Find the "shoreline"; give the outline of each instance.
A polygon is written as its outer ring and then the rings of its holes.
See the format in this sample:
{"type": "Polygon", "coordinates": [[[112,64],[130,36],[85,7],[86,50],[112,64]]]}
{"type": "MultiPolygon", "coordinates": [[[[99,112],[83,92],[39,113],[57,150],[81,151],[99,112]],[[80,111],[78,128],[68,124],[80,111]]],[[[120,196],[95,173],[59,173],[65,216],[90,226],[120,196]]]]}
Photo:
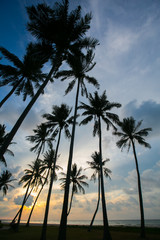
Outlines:
{"type": "MultiPolygon", "coordinates": [[[[116,229],[121,228],[125,229],[129,228],[133,229],[131,228],[140,228],[140,226],[122,225],[109,225],[109,227],[114,229],[114,228],[116,229]]],[[[82,228],[87,228],[90,226],[87,224],[68,224],[67,227],[71,227],[75,228],[73,227],[82,228]]],[[[32,227],[36,226],[34,227],[41,227],[44,225],[41,223],[30,223],[30,226],[32,227]]],[[[46,225],[49,227],[59,227],[59,224],[57,223],[50,223],[46,225]]],[[[160,226],[145,226],[146,229],[160,229],[160,226]]],[[[1,223],[4,225],[2,228],[6,226],[6,227],[10,227],[10,224],[9,223],[4,221],[4,222],[1,223]]],[[[103,228],[103,225],[96,225],[96,224],[91,227],[93,228],[103,228]]],[[[25,223],[20,223],[20,226],[24,226],[27,224],[25,223]]]]}
{"type": "MultiPolygon", "coordinates": [[[[112,227],[124,227],[122,228],[129,227],[134,227],[139,228],[140,226],[140,220],[110,220],[109,222],[109,226],[112,227]]],[[[89,227],[90,223],[90,221],[88,220],[69,220],[67,226],[71,227],[70,226],[76,227],[74,226],[85,227],[89,227]]],[[[160,219],[146,219],[145,222],[145,227],[148,228],[160,228],[160,219]]],[[[34,220],[35,221],[31,221],[30,226],[42,226],[43,224],[43,222],[34,220]]],[[[102,221],[98,220],[96,220],[93,225],[93,227],[99,227],[99,228],[103,227],[103,225],[102,221]]],[[[12,220],[10,219],[1,219],[2,224],[7,225],[9,225],[10,224],[12,220]]],[[[60,223],[57,221],[51,222],[51,221],[46,225],[51,226],[59,226],[60,223]]],[[[26,221],[22,219],[21,223],[22,227],[26,225],[26,221]]]]}

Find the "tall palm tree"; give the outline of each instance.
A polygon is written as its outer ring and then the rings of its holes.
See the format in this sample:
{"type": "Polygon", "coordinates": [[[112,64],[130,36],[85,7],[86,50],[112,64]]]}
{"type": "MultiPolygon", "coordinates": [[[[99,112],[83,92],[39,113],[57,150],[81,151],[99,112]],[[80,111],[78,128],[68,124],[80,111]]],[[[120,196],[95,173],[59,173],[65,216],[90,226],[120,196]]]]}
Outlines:
{"type": "MultiPolygon", "coordinates": [[[[53,161],[55,154],[55,150],[50,146],[49,150],[45,152],[43,161],[41,162],[41,166],[40,173],[43,174],[44,178],[44,180],[42,184],[39,192],[38,193],[33,205],[30,213],[28,218],[26,226],[29,227],[30,220],[35,206],[40,195],[45,185],[48,181],[48,178],[51,179],[51,174],[53,170],[53,161]]],[[[63,169],[60,166],[56,165],[55,168],[55,170],[63,169]]],[[[57,180],[57,175],[55,171],[54,174],[54,180],[57,180]]]]}
{"type": "Polygon", "coordinates": [[[56,3],[53,8],[53,9],[43,3],[36,6],[27,7],[27,12],[29,17],[28,30],[37,38],[38,42],[39,49],[37,53],[39,57],[43,56],[45,60],[45,58],[50,59],[52,64],[51,69],[43,83],[40,87],[23,112],[13,127],[11,131],[3,145],[0,150],[0,154],[3,156],[8,146],[21,125],[23,121],[34,104],[38,98],[43,92],[46,86],[53,76],[57,71],[66,57],[68,53],[78,48],[94,48],[98,43],[98,41],[92,38],[85,37],[86,33],[90,27],[91,14],[86,14],[83,18],[81,15],[81,7],[79,6],[74,10],[69,13],[69,0],[65,0],[61,3],[56,3]]]}
{"type": "MultiPolygon", "coordinates": [[[[88,163],[90,167],[87,168],[89,168],[95,171],[93,173],[90,179],[96,181],[96,175],[98,175],[98,197],[96,209],[95,211],[89,227],[88,231],[90,231],[94,221],[96,215],[99,207],[100,197],[100,155],[99,153],[95,151],[95,152],[91,155],[92,161],[87,161],[87,163],[88,163]]],[[[105,177],[109,177],[110,179],[111,170],[103,166],[110,160],[108,159],[106,159],[102,161],[102,165],[104,174],[105,177]]]]}
{"type": "Polygon", "coordinates": [[[42,231],[41,240],[45,240],[46,239],[46,235],[48,216],[50,200],[52,189],[54,177],[56,163],[57,161],[59,145],[60,144],[61,136],[62,131],[64,130],[66,138],[70,138],[69,125],[70,124],[72,123],[72,117],[69,118],[69,116],[71,112],[72,109],[70,108],[65,104],[61,104],[61,106],[60,107],[55,105],[52,108],[52,114],[45,114],[42,116],[48,120],[46,123],[45,123],[47,127],[51,132],[54,137],[57,135],[58,135],[57,144],[55,152],[55,156],[54,154],[52,159],[53,163],[53,170],[51,174],[51,178],[49,187],[47,199],[43,225],[42,231]]]}
{"type": "Polygon", "coordinates": [[[3,191],[3,195],[6,195],[9,187],[15,188],[13,187],[15,186],[13,186],[9,183],[13,181],[17,179],[11,179],[12,175],[7,169],[5,172],[4,170],[0,177],[0,190],[1,190],[3,191]]]}
{"type": "Polygon", "coordinates": [[[0,64],[0,75],[2,79],[0,82],[0,87],[10,84],[12,88],[8,94],[2,99],[0,103],[0,108],[7,101],[10,96],[14,93],[19,96],[22,92],[23,94],[23,100],[25,101],[28,94],[31,97],[35,96],[34,95],[34,84],[36,88],[40,86],[40,84],[46,76],[46,74],[42,73],[43,61],[34,54],[33,53],[34,49],[34,45],[32,43],[27,46],[25,57],[24,55],[22,62],[16,55],[15,55],[6,49],[2,47],[0,47],[0,51],[6,59],[8,59],[11,63],[11,65],[8,65],[0,64]]]}
{"type": "MultiPolygon", "coordinates": [[[[5,125],[1,125],[0,123],[0,148],[2,146],[6,139],[8,135],[5,130],[6,126],[5,125]]],[[[7,166],[7,164],[4,156],[1,156],[0,159],[0,161],[4,163],[5,166],[7,166]]],[[[14,156],[13,152],[7,148],[5,152],[6,153],[10,154],[8,155],[14,156]]],[[[11,142],[10,144],[12,144],[11,142]]]]}
{"type": "MultiPolygon", "coordinates": [[[[83,186],[89,186],[88,183],[87,183],[83,180],[89,178],[85,175],[81,175],[82,170],[83,170],[81,166],[78,170],[77,165],[75,162],[73,165],[72,163],[72,166],[70,178],[70,184],[72,184],[72,190],[71,195],[69,208],[67,213],[67,217],[69,215],[72,205],[72,203],[73,197],[75,193],[78,193],[78,190],[84,194],[85,194],[85,190],[83,186]]],[[[62,181],[60,185],[61,185],[62,189],[65,189],[66,181],[66,176],[67,176],[66,174],[62,172],[61,175],[65,176],[64,177],[59,179],[62,181]]]]}
{"type": "MultiPolygon", "coordinates": [[[[29,150],[33,151],[37,153],[37,156],[34,167],[37,167],[39,163],[40,164],[39,157],[41,153],[42,152],[43,152],[45,148],[45,144],[47,143],[47,144],[51,145],[52,143],[53,138],[51,136],[50,138],[50,133],[45,124],[41,124],[36,127],[38,128],[33,130],[35,134],[36,135],[28,136],[25,138],[36,145],[29,150]]],[[[17,229],[18,231],[20,220],[21,220],[21,216],[23,209],[24,204],[25,204],[28,193],[30,186],[31,183],[32,185],[32,177],[34,177],[34,168],[31,174],[31,175],[31,176],[27,185],[28,185],[24,197],[22,204],[21,210],[19,214],[17,225],[17,229]]],[[[40,169],[40,165],[39,166],[40,169]]]]}
{"type": "Polygon", "coordinates": [[[103,120],[107,126],[107,131],[111,127],[115,128],[114,123],[117,123],[119,120],[118,115],[114,114],[109,111],[114,107],[118,108],[122,105],[121,104],[113,102],[109,102],[107,99],[106,92],[105,90],[101,96],[99,96],[97,90],[92,97],[92,94],[89,94],[88,101],[89,99],[89,105],[86,104],[81,102],[81,106],[79,108],[84,110],[85,111],[81,114],[86,117],[84,118],[86,119],[82,120],[81,124],[86,124],[94,119],[93,136],[97,134],[99,138],[99,144],[100,164],[100,168],[101,188],[102,208],[103,214],[103,220],[104,228],[103,239],[111,239],[111,236],[109,231],[109,227],[107,213],[105,197],[104,184],[103,176],[102,159],[102,132],[101,121],[103,120]]]}
{"type": "Polygon", "coordinates": [[[20,210],[16,226],[16,230],[18,231],[20,222],[23,209],[24,206],[26,202],[26,198],[28,198],[28,193],[30,186],[31,188],[30,195],[34,187],[37,191],[38,186],[42,184],[42,177],[40,172],[41,164],[41,160],[37,159],[31,164],[33,165],[29,164],[30,169],[25,169],[25,175],[20,179],[19,184],[24,183],[25,183],[23,187],[27,187],[25,195],[23,199],[22,205],[20,210]]]}
{"type": "Polygon", "coordinates": [[[124,118],[123,121],[118,124],[120,127],[122,131],[123,132],[115,131],[114,134],[121,138],[116,144],[117,144],[117,146],[123,150],[123,148],[128,147],[128,150],[129,152],[131,145],[132,147],[135,160],[137,175],[138,182],[139,202],[140,207],[141,223],[141,237],[145,238],[145,224],[144,217],[143,200],[141,186],[141,182],[138,164],[137,154],[136,153],[135,142],[137,142],[141,145],[148,148],[151,148],[150,144],[145,141],[144,137],[148,136],[150,130],[151,132],[152,130],[151,128],[139,129],[142,123],[142,120],[137,123],[136,124],[136,120],[132,117],[128,117],[130,118],[124,118]]]}
{"type": "Polygon", "coordinates": [[[96,79],[87,75],[87,74],[95,65],[95,63],[93,63],[94,55],[92,51],[93,50],[88,50],[86,54],[82,53],[82,52],[71,54],[69,54],[67,58],[67,62],[72,70],[62,71],[57,73],[57,77],[62,77],[62,81],[67,79],[71,80],[67,89],[66,90],[66,94],[72,90],[76,82],[77,82],[77,86],[75,102],[74,113],[74,118],[73,122],[71,138],[69,154],[66,183],[64,196],[63,207],[61,218],[59,231],[59,235],[58,239],[61,240],[65,240],[66,238],[67,213],[68,209],[69,188],[70,180],[71,169],[73,154],[75,131],[77,115],[78,103],[80,89],[81,87],[81,93],[87,95],[87,88],[86,88],[84,80],[98,88],[100,86],[99,85],[96,79]]]}

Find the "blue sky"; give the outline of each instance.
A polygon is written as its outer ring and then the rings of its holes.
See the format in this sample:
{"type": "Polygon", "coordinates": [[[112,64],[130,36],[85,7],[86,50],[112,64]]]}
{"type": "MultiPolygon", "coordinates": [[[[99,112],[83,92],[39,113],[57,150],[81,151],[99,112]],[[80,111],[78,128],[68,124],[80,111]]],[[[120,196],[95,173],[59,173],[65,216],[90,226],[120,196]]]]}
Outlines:
{"type": "MultiPolygon", "coordinates": [[[[142,128],[152,127],[153,131],[146,139],[151,145],[152,149],[144,149],[143,147],[136,145],[142,182],[145,216],[147,218],[159,218],[160,214],[160,205],[159,201],[160,197],[159,185],[160,179],[160,152],[159,148],[160,134],[160,100],[159,96],[160,82],[160,46],[159,42],[160,34],[160,27],[159,0],[127,0],[129,1],[119,0],[114,1],[110,0],[103,1],[101,0],[76,1],[70,0],[72,9],[79,4],[82,6],[82,15],[91,11],[93,16],[91,28],[87,34],[98,39],[100,43],[95,52],[96,67],[90,72],[90,76],[94,76],[100,83],[100,93],[106,90],[108,100],[121,103],[122,107],[114,112],[118,114],[121,120],[125,117],[133,116],[137,121],[143,120],[142,128]]],[[[137,184],[135,165],[132,150],[128,153],[124,150],[122,153],[116,146],[117,138],[112,135],[112,131],[107,131],[103,124],[103,157],[111,159],[107,166],[112,170],[112,180],[105,179],[105,185],[107,206],[109,219],[139,219],[139,214],[137,184]]],[[[10,148],[14,151],[15,157],[7,157],[8,169],[12,172],[14,177],[18,179],[23,174],[23,170],[35,159],[35,154],[30,152],[31,144],[25,140],[25,137],[33,134],[32,129],[44,120],[40,117],[43,113],[50,112],[53,104],[60,105],[63,101],[72,107],[75,95],[75,89],[65,97],[64,94],[67,84],[56,80],[54,84],[49,84],[46,89],[44,95],[40,97],[24,122],[14,139],[17,144],[10,148]]],[[[6,48],[20,58],[24,56],[26,44],[34,39],[26,30],[27,17],[25,6],[42,1],[18,0],[1,0],[0,5],[0,28],[1,34],[0,41],[0,45],[6,48]]],[[[86,161],[91,160],[91,154],[98,149],[98,139],[92,137],[92,123],[87,126],[77,127],[76,134],[74,156],[73,162],[76,162],[78,166],[87,167],[86,161]]],[[[73,208],[68,219],[91,219],[93,213],[96,206],[97,192],[97,183],[89,181],[92,172],[89,170],[84,171],[88,176],[89,187],[86,191],[86,195],[77,194],[74,199],[73,208]]],[[[25,190],[15,182],[15,189],[9,190],[7,196],[3,197],[0,192],[0,206],[1,218],[12,218],[16,213],[25,190]]],[[[8,132],[14,124],[26,105],[28,100],[24,103],[21,97],[17,97],[13,96],[0,110],[0,124],[6,124],[8,132]]],[[[54,186],[49,218],[51,220],[58,220],[60,216],[63,197],[63,193],[60,189],[58,180],[54,186]]],[[[69,142],[63,137],[60,149],[60,154],[59,163],[65,170],[68,157],[69,142]]],[[[46,187],[33,216],[34,220],[43,219],[43,213],[46,199],[47,187],[46,187]]],[[[4,87],[0,89],[0,100],[4,96],[10,88],[4,87]]],[[[29,210],[28,205],[23,214],[23,220],[27,217],[29,210]]],[[[100,210],[96,219],[101,219],[101,212],[100,210]]],[[[88,86],[89,91],[92,92],[96,89],[88,86]]],[[[55,1],[47,0],[46,3],[51,4],[55,1]]],[[[34,192],[29,204],[31,204],[35,194],[34,192]]],[[[88,101],[81,97],[80,101],[88,101]]],[[[5,169],[1,163],[1,171],[5,169]]],[[[50,66],[46,66],[47,71],[50,66]]]]}

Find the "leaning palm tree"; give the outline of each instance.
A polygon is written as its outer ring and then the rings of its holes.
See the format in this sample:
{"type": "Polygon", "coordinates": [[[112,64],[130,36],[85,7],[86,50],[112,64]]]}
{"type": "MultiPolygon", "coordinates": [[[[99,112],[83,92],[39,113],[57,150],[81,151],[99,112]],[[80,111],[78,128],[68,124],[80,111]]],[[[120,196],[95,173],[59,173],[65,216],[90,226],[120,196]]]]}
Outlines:
{"type": "MultiPolygon", "coordinates": [[[[8,134],[6,134],[6,130],[5,132],[6,126],[5,125],[1,125],[0,123],[0,148],[2,146],[5,141],[6,137],[7,139],[8,134]]],[[[0,162],[3,162],[6,167],[7,165],[7,164],[4,156],[0,157],[0,162]]],[[[7,148],[5,152],[6,153],[10,154],[8,155],[14,156],[13,152],[7,148]]],[[[12,144],[11,142],[10,144],[12,144]]]]}
{"type": "MultiPolygon", "coordinates": [[[[35,143],[35,146],[30,149],[30,150],[35,152],[37,153],[37,157],[35,162],[35,166],[36,168],[36,163],[40,163],[39,161],[39,157],[41,153],[42,152],[43,152],[45,148],[45,144],[47,143],[47,144],[51,145],[52,143],[53,138],[51,136],[50,138],[50,133],[48,129],[47,131],[46,125],[42,123],[43,124],[38,125],[36,129],[33,130],[35,134],[36,135],[28,136],[25,138],[31,142],[31,143],[35,143]]],[[[27,187],[26,192],[24,197],[21,209],[19,215],[17,225],[17,231],[19,226],[19,225],[24,204],[25,204],[28,193],[30,186],[31,183],[32,185],[32,177],[34,174],[34,170],[33,168],[32,175],[27,185],[27,187]]]]}
{"type": "Polygon", "coordinates": [[[9,187],[15,188],[10,183],[15,180],[17,179],[11,179],[12,175],[7,169],[5,172],[4,170],[0,177],[0,192],[1,190],[3,191],[3,195],[6,195],[9,187]]]}
{"type": "Polygon", "coordinates": [[[118,108],[122,105],[121,104],[113,102],[109,102],[107,99],[106,92],[105,90],[101,96],[99,96],[97,90],[92,97],[92,94],[90,94],[88,99],[89,101],[89,105],[86,104],[81,102],[81,106],[79,108],[84,110],[84,111],[81,116],[85,116],[85,120],[82,120],[81,124],[86,124],[94,119],[93,136],[97,134],[99,138],[99,144],[100,164],[100,169],[101,187],[102,207],[103,215],[103,219],[104,229],[103,238],[104,240],[108,238],[110,240],[111,236],[109,231],[109,227],[107,213],[105,197],[104,184],[103,176],[102,159],[102,132],[101,121],[103,120],[107,126],[107,131],[111,127],[115,128],[114,123],[117,123],[119,120],[118,115],[115,114],[110,112],[111,109],[115,107],[118,108]]]}
{"type": "Polygon", "coordinates": [[[55,138],[56,135],[58,135],[57,144],[55,152],[55,154],[52,159],[53,163],[53,169],[51,174],[51,178],[49,187],[47,199],[43,225],[41,239],[45,240],[46,239],[46,235],[48,216],[50,200],[52,189],[55,171],[55,168],[57,160],[59,147],[61,138],[61,134],[64,129],[65,135],[68,138],[70,138],[69,125],[73,122],[72,117],[69,117],[70,114],[72,109],[65,104],[61,104],[61,106],[60,107],[55,105],[52,108],[52,114],[45,114],[42,116],[48,120],[45,124],[55,138]]]}
{"type": "Polygon", "coordinates": [[[4,154],[8,146],[12,140],[30,110],[38,98],[43,92],[46,86],[53,76],[57,71],[66,57],[68,53],[78,48],[94,48],[98,43],[98,41],[92,38],[85,37],[86,33],[90,27],[91,14],[86,14],[83,18],[81,15],[81,7],[79,6],[74,10],[69,13],[69,0],[65,0],[61,3],[56,3],[52,9],[44,3],[36,6],[27,7],[27,12],[29,17],[28,30],[38,39],[37,46],[37,53],[40,58],[50,59],[52,64],[51,69],[43,83],[38,90],[25,109],[13,127],[11,131],[3,145],[0,150],[1,157],[4,154]]]}
{"type": "Polygon", "coordinates": [[[10,96],[14,93],[19,96],[22,92],[23,94],[23,100],[25,101],[28,94],[31,97],[35,96],[34,95],[34,86],[39,87],[41,83],[46,76],[46,74],[42,73],[43,61],[34,54],[33,53],[34,47],[33,43],[29,44],[26,50],[26,53],[22,61],[15,55],[6,49],[2,47],[0,47],[0,51],[6,59],[8,59],[11,63],[11,65],[8,65],[0,64],[0,75],[2,80],[0,82],[0,87],[7,85],[11,85],[13,87],[12,88],[8,94],[2,99],[0,103],[0,107],[8,100],[10,96]]]}
{"type": "Polygon", "coordinates": [[[69,65],[71,69],[70,70],[62,71],[57,73],[57,77],[61,77],[62,82],[63,81],[67,79],[68,80],[69,78],[70,82],[68,87],[66,90],[66,94],[71,91],[76,83],[77,83],[76,97],[75,99],[74,116],[72,130],[70,146],[68,162],[67,173],[66,183],[64,195],[63,208],[61,218],[59,231],[59,235],[58,239],[61,240],[65,240],[66,238],[67,213],[68,209],[69,188],[70,180],[71,169],[73,154],[74,143],[77,114],[78,105],[80,88],[81,88],[81,91],[82,95],[84,94],[88,96],[87,91],[87,89],[85,85],[85,80],[89,83],[93,85],[98,88],[100,86],[99,85],[96,79],[87,75],[88,72],[95,66],[95,62],[93,62],[94,56],[92,50],[88,50],[86,54],[80,52],[72,54],[69,54],[67,58],[67,62],[69,65]]]}
{"type": "MultiPolygon", "coordinates": [[[[30,213],[28,218],[26,226],[29,227],[31,217],[35,206],[42,191],[45,185],[47,184],[49,178],[50,179],[51,179],[51,175],[53,168],[53,163],[54,165],[53,160],[55,155],[55,151],[52,147],[51,145],[49,149],[49,150],[45,152],[44,157],[44,158],[41,163],[41,166],[40,173],[43,174],[44,180],[38,193],[33,205],[30,213]]],[[[56,165],[55,168],[55,170],[63,169],[60,166],[56,165]]],[[[57,175],[55,171],[54,174],[54,180],[57,180],[57,175]]]]}
{"type": "MultiPolygon", "coordinates": [[[[85,190],[83,186],[89,186],[88,183],[87,183],[83,180],[89,178],[85,175],[81,175],[82,170],[83,170],[81,166],[78,170],[77,165],[75,162],[73,165],[72,163],[72,166],[70,178],[70,184],[72,184],[72,190],[71,195],[69,208],[67,213],[67,217],[68,216],[71,210],[73,197],[75,193],[78,193],[78,190],[84,194],[85,194],[85,190]]],[[[62,175],[65,177],[58,179],[62,181],[61,184],[60,183],[62,189],[65,189],[66,181],[66,176],[67,176],[66,174],[62,172],[61,175],[62,175]]]]}
{"type": "Polygon", "coordinates": [[[19,227],[19,226],[23,209],[24,206],[26,202],[26,198],[28,199],[29,196],[28,195],[29,188],[31,187],[31,190],[29,194],[31,194],[31,193],[35,187],[37,189],[40,184],[41,186],[42,182],[42,177],[40,172],[41,164],[41,160],[37,159],[31,164],[33,165],[29,164],[30,169],[25,169],[25,175],[20,179],[19,184],[24,183],[25,183],[23,187],[27,187],[25,195],[23,199],[22,206],[21,206],[17,222],[16,227],[17,232],[19,227]]]}
{"type": "MultiPolygon", "coordinates": [[[[96,177],[98,174],[98,197],[96,209],[95,211],[89,227],[88,231],[91,231],[92,226],[96,215],[99,207],[100,197],[100,155],[99,153],[95,151],[91,156],[92,160],[93,161],[87,161],[87,163],[88,163],[90,167],[87,168],[89,168],[95,171],[93,173],[90,179],[96,181],[96,177]]],[[[110,179],[111,170],[103,166],[110,160],[108,159],[106,159],[102,161],[102,165],[104,174],[105,177],[109,177],[110,179]]]]}
{"type": "Polygon", "coordinates": [[[141,223],[141,237],[145,237],[145,224],[144,217],[143,200],[141,186],[141,182],[138,164],[137,156],[135,146],[135,142],[137,142],[141,145],[148,148],[151,148],[150,144],[147,143],[144,138],[145,137],[150,133],[148,132],[153,130],[151,128],[139,129],[142,123],[142,120],[137,123],[133,117],[128,117],[130,118],[124,118],[123,121],[118,124],[120,127],[122,131],[123,132],[115,131],[114,134],[121,138],[117,143],[117,146],[123,150],[123,148],[128,147],[128,150],[129,152],[131,145],[132,147],[135,160],[137,175],[138,182],[139,202],[140,207],[141,223]]]}

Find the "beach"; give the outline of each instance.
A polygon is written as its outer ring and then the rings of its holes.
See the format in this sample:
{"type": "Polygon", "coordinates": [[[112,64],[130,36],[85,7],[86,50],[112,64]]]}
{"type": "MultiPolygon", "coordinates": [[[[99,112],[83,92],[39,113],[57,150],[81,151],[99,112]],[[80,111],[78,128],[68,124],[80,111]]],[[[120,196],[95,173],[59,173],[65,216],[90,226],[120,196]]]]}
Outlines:
{"type": "MultiPolygon", "coordinates": [[[[23,224],[22,223],[18,232],[14,232],[13,230],[9,228],[9,225],[4,225],[4,226],[0,231],[0,239],[3,240],[11,240],[9,239],[16,240],[38,240],[40,239],[42,226],[39,224],[34,223],[28,228],[23,224]]],[[[103,227],[101,226],[94,226],[91,231],[92,232],[88,232],[88,226],[80,225],[68,225],[67,230],[67,240],[102,240],[103,238],[103,227]]],[[[112,226],[110,227],[110,231],[112,238],[112,240],[119,240],[123,239],[128,240],[141,240],[140,233],[140,228],[138,227],[120,226],[112,226]]],[[[160,240],[160,228],[153,228],[155,227],[150,228],[146,227],[146,239],[149,240],[160,240]]],[[[57,239],[58,235],[59,226],[57,225],[48,225],[47,230],[47,240],[53,239],[57,239]]]]}

